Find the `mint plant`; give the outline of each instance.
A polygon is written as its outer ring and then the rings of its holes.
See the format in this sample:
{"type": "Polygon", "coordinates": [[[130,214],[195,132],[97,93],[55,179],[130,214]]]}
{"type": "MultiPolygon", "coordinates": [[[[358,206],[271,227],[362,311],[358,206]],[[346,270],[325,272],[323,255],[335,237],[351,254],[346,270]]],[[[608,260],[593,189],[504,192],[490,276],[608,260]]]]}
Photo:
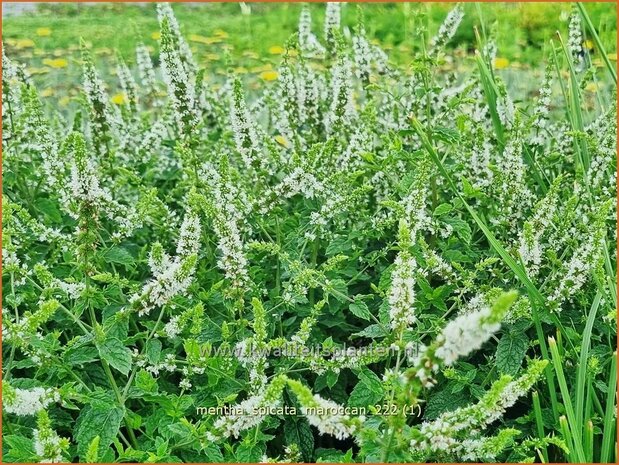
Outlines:
{"type": "Polygon", "coordinates": [[[432,35],[421,15],[415,19],[415,51],[405,65],[394,63],[371,36],[372,18],[357,7],[355,28],[346,27],[342,3],[327,3],[322,33],[311,22],[320,7],[302,6],[298,30],[286,43],[276,79],[257,85],[229,67],[224,76],[214,75],[193,53],[169,4],[157,5],[161,44],[154,57],[144,43],[136,42],[136,58],[116,55],[116,81],[105,82],[87,42],[81,42],[83,77],[78,109],[68,113],[43,103],[25,68],[3,50],[2,348],[3,352],[3,459],[8,462],[420,462],[432,461],[588,462],[615,460],[616,320],[616,74],[612,67],[598,66],[581,42],[590,37],[600,54],[607,56],[584,6],[575,3],[566,30],[548,41],[548,63],[540,63],[534,95],[519,96],[496,64],[497,44],[490,29],[480,30],[474,58],[460,59],[451,44],[464,15],[476,14],[475,6],[456,5],[432,35]],[[601,89],[595,101],[586,100],[583,90],[592,81],[601,89]],[[113,88],[125,96],[121,105],[110,100],[113,88]]]}

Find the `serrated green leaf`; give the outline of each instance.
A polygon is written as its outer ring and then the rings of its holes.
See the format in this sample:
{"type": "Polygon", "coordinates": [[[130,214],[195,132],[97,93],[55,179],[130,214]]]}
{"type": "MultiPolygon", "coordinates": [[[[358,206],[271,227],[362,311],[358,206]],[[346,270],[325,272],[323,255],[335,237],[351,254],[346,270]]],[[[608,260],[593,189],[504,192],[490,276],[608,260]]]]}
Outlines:
{"type": "Polygon", "coordinates": [[[366,303],[362,301],[357,301],[350,304],[349,307],[350,311],[356,316],[362,319],[369,321],[371,318],[371,314],[368,307],[366,303]]]}
{"type": "Polygon", "coordinates": [[[76,426],[75,439],[78,445],[78,454],[83,461],[86,457],[86,454],[92,441],[99,435],[98,455],[102,456],[104,452],[109,446],[118,433],[124,413],[124,409],[120,407],[100,402],[85,407],[78,418],[76,426]]]}
{"type": "Polygon", "coordinates": [[[135,264],[135,260],[131,254],[123,247],[115,246],[105,251],[102,255],[103,260],[108,263],[112,263],[121,264],[127,266],[131,266],[135,264]]]}
{"type": "Polygon", "coordinates": [[[132,357],[131,352],[118,338],[113,337],[109,338],[106,338],[102,343],[98,344],[98,348],[101,358],[107,362],[111,366],[125,375],[128,375],[131,368],[132,357]]]}
{"type": "Polygon", "coordinates": [[[149,363],[154,364],[159,363],[160,359],[162,347],[162,343],[157,339],[149,339],[146,344],[146,356],[149,363]]]}
{"type": "Polygon", "coordinates": [[[502,336],[497,346],[496,357],[496,365],[498,370],[502,373],[511,375],[515,375],[519,370],[521,366],[528,347],[529,339],[525,333],[513,332],[505,332],[502,336]]]}

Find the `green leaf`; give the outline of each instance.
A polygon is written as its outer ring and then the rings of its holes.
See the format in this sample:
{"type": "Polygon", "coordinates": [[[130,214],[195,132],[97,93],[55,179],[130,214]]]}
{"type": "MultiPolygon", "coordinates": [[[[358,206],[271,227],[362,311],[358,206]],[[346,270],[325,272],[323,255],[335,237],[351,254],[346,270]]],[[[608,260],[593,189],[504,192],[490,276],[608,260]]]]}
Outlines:
{"type": "Polygon", "coordinates": [[[448,411],[452,411],[467,404],[469,400],[463,392],[454,393],[449,385],[444,389],[435,393],[428,400],[423,416],[424,420],[435,420],[441,413],[448,411]]]}
{"type": "Polygon", "coordinates": [[[527,350],[529,341],[528,336],[521,332],[511,331],[503,334],[497,346],[496,357],[496,365],[498,370],[502,373],[510,375],[517,374],[521,366],[527,350]]]}
{"type": "Polygon", "coordinates": [[[286,444],[297,444],[301,453],[304,462],[311,462],[314,449],[314,437],[309,424],[305,418],[288,418],[284,425],[284,437],[286,444]]]}
{"type": "Polygon", "coordinates": [[[362,301],[357,301],[350,304],[349,307],[350,311],[356,316],[362,319],[369,321],[371,318],[371,314],[368,307],[366,303],[362,301]]]}
{"type": "Polygon", "coordinates": [[[98,451],[100,440],[100,436],[97,435],[90,443],[86,452],[85,459],[85,463],[97,463],[98,459],[98,451]]]}
{"type": "Polygon", "coordinates": [[[6,463],[10,462],[13,463],[33,463],[38,461],[33,448],[32,439],[16,435],[3,435],[3,449],[5,449],[1,460],[6,463]]]}
{"type": "Polygon", "coordinates": [[[447,203],[443,203],[436,207],[434,211],[433,216],[437,217],[448,213],[452,211],[453,208],[451,204],[447,203]]]}
{"type": "Polygon", "coordinates": [[[365,337],[374,339],[375,338],[384,337],[389,335],[382,326],[378,324],[374,324],[367,327],[361,331],[354,334],[354,336],[365,337]]]}
{"type": "Polygon", "coordinates": [[[205,453],[209,463],[220,463],[224,462],[224,458],[219,447],[213,443],[208,443],[203,449],[205,453]]]}
{"type": "Polygon", "coordinates": [[[56,223],[60,223],[62,220],[62,215],[55,202],[49,199],[45,198],[40,198],[34,201],[36,209],[42,213],[49,218],[52,222],[56,223]]]}
{"type": "Polygon", "coordinates": [[[102,255],[103,260],[108,263],[112,263],[121,264],[127,266],[131,266],[135,264],[135,260],[133,257],[124,247],[115,246],[105,251],[102,255]]]}
{"type": "Polygon", "coordinates": [[[472,232],[470,227],[467,222],[459,218],[447,218],[443,221],[452,226],[455,232],[462,240],[468,244],[470,244],[472,237],[472,232]]]}
{"type": "Polygon", "coordinates": [[[98,345],[99,353],[102,359],[109,363],[111,366],[125,375],[128,375],[131,368],[131,358],[132,360],[131,352],[118,338],[112,337],[113,338],[108,338],[102,343],[98,345]]]}
{"type": "Polygon", "coordinates": [[[93,440],[99,435],[98,455],[101,456],[109,446],[118,434],[122,419],[124,415],[124,409],[120,407],[100,402],[96,402],[84,408],[78,418],[76,425],[75,439],[78,445],[78,454],[82,460],[86,458],[86,455],[93,440]]]}
{"type": "Polygon", "coordinates": [[[146,356],[150,364],[155,364],[159,362],[161,354],[162,344],[158,339],[149,339],[146,344],[146,356]]]}
{"type": "Polygon", "coordinates": [[[382,398],[384,394],[384,390],[381,382],[377,375],[368,369],[365,369],[359,373],[360,381],[352,391],[348,400],[348,405],[352,407],[367,407],[378,403],[382,398]]]}
{"type": "Polygon", "coordinates": [[[259,462],[262,454],[261,448],[254,444],[242,443],[237,449],[235,454],[236,458],[239,463],[255,463],[259,462]]]}

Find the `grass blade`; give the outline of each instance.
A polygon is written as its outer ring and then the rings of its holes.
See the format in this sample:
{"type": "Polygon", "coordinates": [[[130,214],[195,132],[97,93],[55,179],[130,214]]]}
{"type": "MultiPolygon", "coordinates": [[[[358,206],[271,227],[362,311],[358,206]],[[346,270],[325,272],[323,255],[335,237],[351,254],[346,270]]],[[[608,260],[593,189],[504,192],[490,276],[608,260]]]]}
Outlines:
{"type": "Polygon", "coordinates": [[[575,413],[576,417],[581,424],[584,424],[586,418],[584,415],[585,387],[591,335],[593,326],[602,297],[602,295],[599,290],[595,297],[588,316],[585,328],[583,333],[580,351],[580,355],[576,378],[576,409],[575,413]]]}
{"type": "Polygon", "coordinates": [[[603,46],[595,28],[593,25],[591,20],[588,15],[584,6],[581,2],[577,2],[577,6],[582,18],[586,24],[590,32],[594,42],[597,49],[600,53],[605,63],[606,67],[614,81],[617,85],[617,79],[616,70],[614,66],[612,65],[604,47],[603,46]]]}
{"type": "MultiPolygon", "coordinates": [[[[542,413],[538,394],[535,390],[532,395],[536,426],[538,437],[541,441],[545,436],[542,413]]],[[[548,454],[547,447],[543,445],[542,451],[542,455],[545,463],[549,462],[548,458],[548,454]]]]}
{"type": "Polygon", "coordinates": [[[616,451],[615,442],[616,438],[615,433],[616,426],[615,413],[615,400],[617,384],[617,352],[614,352],[612,358],[609,379],[608,394],[604,419],[603,436],[600,461],[602,463],[609,463],[616,460],[615,455],[616,451]]]}
{"type": "Polygon", "coordinates": [[[581,463],[586,461],[583,448],[582,435],[582,425],[577,421],[572,404],[571,398],[563,370],[562,362],[559,353],[556,341],[553,337],[549,337],[548,341],[553,363],[557,377],[567,418],[567,428],[573,438],[573,448],[577,461],[581,463]]]}

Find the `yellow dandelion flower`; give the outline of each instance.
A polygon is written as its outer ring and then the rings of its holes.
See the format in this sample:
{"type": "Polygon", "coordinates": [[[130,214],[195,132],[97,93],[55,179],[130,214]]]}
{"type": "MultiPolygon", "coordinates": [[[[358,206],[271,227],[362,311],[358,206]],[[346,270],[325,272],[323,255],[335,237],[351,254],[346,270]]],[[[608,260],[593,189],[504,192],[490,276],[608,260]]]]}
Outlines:
{"type": "Polygon", "coordinates": [[[46,27],[41,27],[36,29],[36,35],[40,37],[46,37],[50,36],[52,32],[50,28],[46,27]]]}
{"type": "Polygon", "coordinates": [[[500,57],[496,57],[494,61],[494,67],[497,69],[504,69],[508,67],[510,62],[508,59],[500,57]]]}
{"type": "Polygon", "coordinates": [[[275,55],[279,55],[283,53],[284,52],[284,48],[280,46],[271,46],[268,51],[270,52],[268,53],[275,55]]]}
{"type": "Polygon", "coordinates": [[[594,83],[592,82],[588,84],[587,85],[585,88],[586,91],[594,93],[598,91],[599,89],[599,87],[597,83],[594,83]]]}
{"type": "Polygon", "coordinates": [[[277,79],[278,77],[278,73],[275,71],[265,71],[260,74],[260,76],[261,78],[266,81],[272,81],[277,79]]]}
{"type": "Polygon", "coordinates": [[[53,59],[44,59],[42,63],[52,68],[58,69],[67,67],[68,65],[68,60],[67,60],[63,58],[57,58],[53,59]]]}
{"type": "Polygon", "coordinates": [[[124,105],[127,101],[127,99],[124,93],[117,93],[111,97],[111,101],[115,104],[120,105],[124,105]]]}
{"type": "Polygon", "coordinates": [[[594,44],[593,41],[589,40],[585,40],[582,45],[584,49],[591,50],[594,48],[594,44]]]}
{"type": "Polygon", "coordinates": [[[288,141],[281,135],[278,135],[274,137],[275,141],[279,143],[281,145],[287,148],[289,145],[288,141]]]}
{"type": "Polygon", "coordinates": [[[160,40],[161,36],[160,32],[158,31],[156,31],[151,33],[151,38],[154,40],[160,40]]]}

